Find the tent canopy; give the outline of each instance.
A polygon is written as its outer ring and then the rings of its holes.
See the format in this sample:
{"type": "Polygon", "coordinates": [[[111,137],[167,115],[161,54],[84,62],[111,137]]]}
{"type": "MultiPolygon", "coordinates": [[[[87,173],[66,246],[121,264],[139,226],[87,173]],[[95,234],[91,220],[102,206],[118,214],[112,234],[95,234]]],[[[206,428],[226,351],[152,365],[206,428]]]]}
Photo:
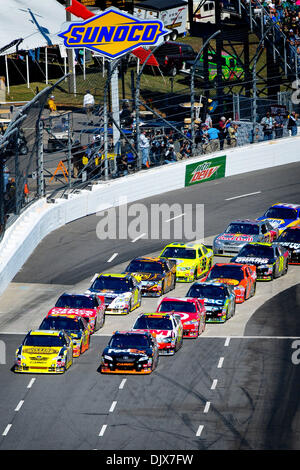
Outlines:
{"type": "MultiPolygon", "coordinates": [[[[66,21],[66,14],[65,7],[55,0],[9,0],[9,2],[0,1],[0,50],[17,39],[24,39],[18,46],[18,50],[28,50],[49,45],[60,45],[64,41],[56,35],[61,29],[62,24],[66,21]]],[[[16,52],[16,46],[14,45],[0,53],[0,55],[8,54],[16,52]]]]}

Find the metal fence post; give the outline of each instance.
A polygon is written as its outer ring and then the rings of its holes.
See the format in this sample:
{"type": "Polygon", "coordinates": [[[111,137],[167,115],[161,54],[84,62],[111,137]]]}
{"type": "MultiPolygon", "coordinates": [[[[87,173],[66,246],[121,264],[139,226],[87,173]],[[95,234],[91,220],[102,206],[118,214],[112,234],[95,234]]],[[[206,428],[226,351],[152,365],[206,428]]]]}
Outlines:
{"type": "Polygon", "coordinates": [[[39,198],[44,197],[45,193],[44,170],[44,166],[43,143],[43,121],[39,118],[37,125],[37,195],[39,198]]]}

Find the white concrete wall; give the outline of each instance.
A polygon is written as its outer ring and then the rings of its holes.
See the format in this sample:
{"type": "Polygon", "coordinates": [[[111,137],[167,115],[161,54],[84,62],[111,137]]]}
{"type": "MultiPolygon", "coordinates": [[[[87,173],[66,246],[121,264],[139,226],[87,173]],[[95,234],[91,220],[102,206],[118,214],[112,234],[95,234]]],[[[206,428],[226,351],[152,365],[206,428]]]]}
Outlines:
{"type": "Polygon", "coordinates": [[[185,182],[185,166],[190,163],[200,161],[227,154],[225,177],[257,170],[300,161],[300,136],[286,139],[270,141],[244,147],[222,151],[215,154],[190,159],[149,170],[145,170],[113,181],[103,182],[93,186],[91,191],[85,189],[78,194],[71,195],[69,199],[59,199],[53,204],[47,203],[45,199],[39,200],[25,211],[12,226],[8,228],[0,245],[0,296],[40,242],[47,234],[69,222],[77,219],[109,208],[118,205],[121,197],[127,196],[127,203],[169,191],[184,188],[185,182]]]}

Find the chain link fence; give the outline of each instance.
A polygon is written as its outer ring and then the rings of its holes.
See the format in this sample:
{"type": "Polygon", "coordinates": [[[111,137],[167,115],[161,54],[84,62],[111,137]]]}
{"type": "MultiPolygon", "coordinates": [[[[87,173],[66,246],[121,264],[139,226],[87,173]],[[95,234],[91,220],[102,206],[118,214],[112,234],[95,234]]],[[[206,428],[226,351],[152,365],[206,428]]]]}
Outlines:
{"type": "Polygon", "coordinates": [[[58,82],[42,91],[23,107],[14,110],[10,124],[0,139],[0,192],[1,196],[0,213],[0,238],[4,230],[27,206],[38,198],[46,196],[49,202],[58,197],[67,197],[71,192],[90,187],[93,183],[116,178],[148,168],[168,164],[195,156],[209,155],[215,152],[260,141],[265,138],[261,121],[267,111],[275,112],[279,108],[284,110],[284,126],[282,137],[288,136],[286,113],[297,110],[299,106],[292,103],[291,94],[283,93],[271,99],[256,98],[257,122],[253,123],[253,98],[235,94],[224,95],[221,106],[216,102],[216,87],[196,83],[192,95],[190,83],[186,75],[175,77],[160,74],[156,81],[152,70],[139,71],[137,62],[132,62],[125,71],[121,61],[108,65],[97,57],[88,69],[78,66],[75,75],[63,76],[58,82]],[[230,137],[228,129],[222,139],[209,137],[203,123],[218,129],[221,116],[226,118],[228,128],[236,123],[235,138],[230,137]],[[94,95],[95,103],[92,114],[89,120],[83,104],[84,95],[88,91],[94,95]],[[51,111],[47,100],[53,95],[57,108],[51,111]],[[146,151],[142,142],[145,136],[147,143],[146,151]]]}

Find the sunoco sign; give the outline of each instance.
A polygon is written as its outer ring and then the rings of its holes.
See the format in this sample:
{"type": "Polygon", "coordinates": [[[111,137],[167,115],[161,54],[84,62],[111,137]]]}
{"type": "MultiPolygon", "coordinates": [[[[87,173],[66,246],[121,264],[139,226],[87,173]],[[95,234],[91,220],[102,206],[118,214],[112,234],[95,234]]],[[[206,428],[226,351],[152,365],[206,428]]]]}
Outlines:
{"type": "Polygon", "coordinates": [[[115,59],[132,50],[140,46],[152,46],[156,44],[160,36],[168,33],[161,21],[157,20],[140,20],[127,13],[111,7],[99,15],[93,17],[83,22],[75,22],[70,24],[67,30],[58,35],[64,39],[65,48],[87,48],[96,51],[110,59],[115,59]]]}

